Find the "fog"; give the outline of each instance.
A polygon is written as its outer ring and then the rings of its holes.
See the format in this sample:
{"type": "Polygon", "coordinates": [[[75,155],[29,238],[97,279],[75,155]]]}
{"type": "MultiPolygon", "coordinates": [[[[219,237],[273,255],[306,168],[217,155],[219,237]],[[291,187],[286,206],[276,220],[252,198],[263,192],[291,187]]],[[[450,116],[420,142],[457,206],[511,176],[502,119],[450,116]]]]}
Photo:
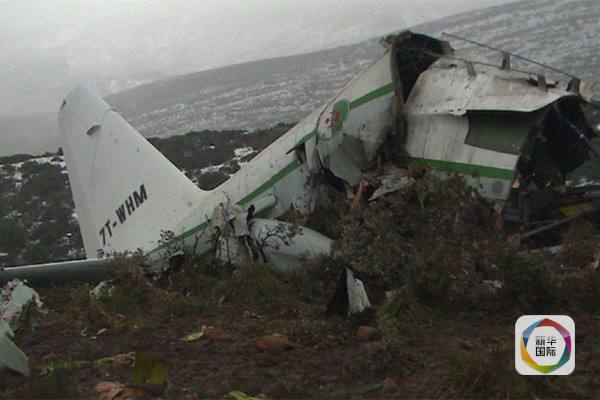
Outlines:
{"type": "Polygon", "coordinates": [[[6,1],[0,3],[0,117],[55,113],[65,93],[77,83],[87,84],[103,95],[123,90],[146,82],[190,72],[254,60],[301,53],[353,43],[433,19],[469,10],[509,2],[500,0],[300,0],[284,0],[108,1],[87,2],[63,1],[6,1]]]}

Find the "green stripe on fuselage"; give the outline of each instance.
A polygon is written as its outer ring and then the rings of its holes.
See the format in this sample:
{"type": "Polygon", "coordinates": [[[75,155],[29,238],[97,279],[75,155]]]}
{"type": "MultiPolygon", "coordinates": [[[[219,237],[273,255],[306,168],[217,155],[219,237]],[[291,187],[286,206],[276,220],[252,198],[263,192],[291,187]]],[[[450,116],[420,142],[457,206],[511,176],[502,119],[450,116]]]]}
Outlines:
{"type": "MultiPolygon", "coordinates": [[[[245,205],[265,192],[300,166],[299,160],[294,160],[270,178],[249,194],[236,203],[240,205],[245,205]]],[[[389,83],[362,96],[356,99],[350,103],[350,110],[354,109],[379,98],[394,91],[395,87],[393,83],[389,83]]],[[[147,253],[149,255],[165,248],[174,242],[184,240],[204,229],[209,223],[206,221],[186,231],[180,235],[172,239],[168,242],[160,245],[147,253]]],[[[294,147],[294,149],[317,135],[317,130],[315,129],[302,137],[294,147]]]]}
{"type": "Polygon", "coordinates": [[[300,166],[299,160],[295,159],[293,161],[262,184],[256,189],[252,192],[240,200],[237,204],[241,205],[245,205],[251,201],[255,199],[260,195],[269,189],[292,172],[293,171],[300,166]]]}
{"type": "Polygon", "coordinates": [[[512,170],[479,165],[454,162],[421,158],[407,157],[404,159],[409,163],[427,166],[431,167],[432,169],[450,172],[454,172],[462,175],[477,176],[495,179],[512,181],[515,172],[512,170]]]}
{"type": "MultiPolygon", "coordinates": [[[[300,163],[295,159],[285,167],[270,178],[249,194],[235,204],[244,205],[255,199],[288,175],[300,166],[300,163]]],[[[163,249],[174,242],[183,240],[195,234],[206,227],[209,223],[206,221],[187,231],[178,236],[150,251],[148,255],[152,254],[159,250],[163,249]]]]}
{"type": "Polygon", "coordinates": [[[394,83],[389,83],[352,101],[350,104],[350,108],[351,110],[359,107],[363,105],[386,95],[395,91],[395,87],[394,83]]]}

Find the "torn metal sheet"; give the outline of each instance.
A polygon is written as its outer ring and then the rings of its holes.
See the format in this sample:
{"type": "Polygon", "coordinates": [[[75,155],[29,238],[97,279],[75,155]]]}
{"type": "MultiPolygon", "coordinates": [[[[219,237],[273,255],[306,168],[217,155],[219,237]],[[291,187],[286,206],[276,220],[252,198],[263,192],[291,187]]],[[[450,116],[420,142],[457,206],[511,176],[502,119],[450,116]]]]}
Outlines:
{"type": "Polygon", "coordinates": [[[5,285],[0,293],[0,314],[3,320],[11,325],[17,323],[20,316],[23,310],[30,305],[39,309],[42,309],[43,305],[37,292],[28,286],[23,281],[17,280],[13,280],[5,285]]]}
{"type": "Polygon", "coordinates": [[[9,368],[24,375],[29,376],[28,357],[10,340],[14,335],[14,331],[19,328],[24,313],[26,317],[31,317],[30,308],[41,311],[43,310],[43,305],[36,291],[25,285],[25,283],[19,280],[12,280],[3,287],[0,293],[0,367],[4,367],[9,368]]]}
{"type": "Polygon", "coordinates": [[[342,316],[349,316],[356,313],[360,313],[371,306],[364,284],[360,279],[356,278],[353,272],[348,268],[344,268],[341,272],[335,292],[327,307],[327,314],[336,314],[342,316]]]}
{"type": "Polygon", "coordinates": [[[418,164],[428,166],[435,170],[458,173],[464,175],[468,183],[479,188],[482,195],[491,199],[506,201],[510,192],[510,187],[519,158],[519,155],[502,153],[465,144],[469,131],[469,122],[467,117],[442,114],[431,115],[409,114],[407,118],[408,126],[408,136],[405,147],[410,156],[409,161],[418,164]]]}
{"type": "Polygon", "coordinates": [[[421,74],[406,104],[407,114],[438,114],[463,115],[469,110],[488,111],[501,110],[505,111],[526,112],[536,111],[565,96],[576,96],[566,90],[556,87],[549,87],[547,91],[537,88],[528,75],[508,70],[504,70],[475,63],[476,77],[470,76],[464,64],[452,59],[440,59],[428,70],[421,74]]]}
{"type": "Polygon", "coordinates": [[[371,305],[364,286],[363,282],[359,279],[355,277],[353,272],[346,267],[346,283],[348,295],[348,315],[358,313],[363,311],[367,308],[372,306],[371,305]]]}
{"type": "Polygon", "coordinates": [[[354,186],[360,183],[362,172],[371,167],[378,151],[390,131],[389,125],[394,89],[391,66],[391,58],[392,52],[388,50],[383,57],[373,64],[343,90],[338,97],[329,104],[319,118],[317,133],[317,151],[321,161],[333,174],[354,186]],[[369,88],[378,88],[370,92],[369,88]]]}
{"type": "Polygon", "coordinates": [[[379,185],[370,197],[368,201],[373,201],[383,196],[409,187],[414,183],[414,179],[407,175],[406,169],[399,168],[392,164],[386,164],[384,168],[382,175],[378,176],[379,185]]]}
{"type": "Polygon", "coordinates": [[[260,253],[271,266],[275,270],[281,272],[290,272],[297,268],[303,261],[322,256],[327,256],[331,255],[333,245],[333,241],[325,236],[311,229],[295,224],[273,220],[261,219],[258,218],[251,221],[250,228],[252,238],[260,253]]]}
{"type": "Polygon", "coordinates": [[[12,331],[8,332],[6,331],[2,332],[3,328],[0,326],[0,368],[7,368],[26,376],[30,376],[30,371],[28,362],[28,358],[24,352],[19,347],[14,344],[10,338],[12,335],[12,331]]]}
{"type": "Polygon", "coordinates": [[[253,209],[236,205],[220,204],[215,210],[211,219],[212,229],[217,240],[216,253],[216,258],[226,264],[239,264],[253,260],[262,259],[272,265],[275,270],[286,272],[293,270],[304,260],[324,255],[331,255],[332,241],[323,235],[310,229],[294,224],[273,220],[254,217],[253,209]]]}
{"type": "Polygon", "coordinates": [[[87,275],[106,280],[109,261],[91,259],[99,254],[141,250],[153,264],[168,263],[182,255],[171,250],[188,248],[201,255],[214,254],[223,262],[236,264],[259,259],[270,262],[276,270],[287,271],[296,267],[302,259],[330,254],[332,240],[306,228],[276,220],[289,213],[307,215],[329,201],[326,194],[332,190],[353,196],[356,211],[364,200],[378,198],[411,183],[398,171],[386,170],[386,163],[423,165],[441,174],[458,173],[487,199],[493,201],[498,212],[514,221],[529,221],[532,214],[573,203],[564,185],[566,176],[596,151],[588,145],[595,134],[582,118],[581,106],[585,104],[579,79],[573,79],[570,88],[561,88],[543,76],[512,70],[506,53],[497,67],[456,53],[446,41],[407,31],[385,38],[386,52],[334,96],[240,168],[230,179],[211,191],[200,190],[96,94],[81,86],[70,93],[61,108],[59,117],[66,162],[88,260],[67,264],[5,269],[0,277],[28,276],[41,282],[87,275]],[[165,231],[173,233],[166,241],[160,233],[165,231]]]}

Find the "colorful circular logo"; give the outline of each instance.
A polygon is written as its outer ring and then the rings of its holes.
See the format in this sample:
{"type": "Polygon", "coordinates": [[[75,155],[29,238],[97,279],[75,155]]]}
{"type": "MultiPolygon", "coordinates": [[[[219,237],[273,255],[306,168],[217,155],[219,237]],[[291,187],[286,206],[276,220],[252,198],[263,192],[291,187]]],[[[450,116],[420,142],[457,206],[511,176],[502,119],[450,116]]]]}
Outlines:
{"type": "Polygon", "coordinates": [[[331,129],[332,134],[335,134],[342,130],[344,122],[350,110],[350,102],[345,99],[338,101],[334,104],[329,116],[325,121],[325,126],[331,129]]]}
{"type": "Polygon", "coordinates": [[[520,344],[522,360],[532,368],[542,373],[550,373],[556,370],[568,362],[571,356],[572,346],[571,336],[567,330],[560,324],[550,319],[546,318],[534,323],[522,332],[520,344]],[[540,365],[534,360],[528,352],[527,345],[534,330],[543,327],[552,327],[558,332],[564,341],[564,350],[559,360],[556,364],[548,365],[540,365]]]}

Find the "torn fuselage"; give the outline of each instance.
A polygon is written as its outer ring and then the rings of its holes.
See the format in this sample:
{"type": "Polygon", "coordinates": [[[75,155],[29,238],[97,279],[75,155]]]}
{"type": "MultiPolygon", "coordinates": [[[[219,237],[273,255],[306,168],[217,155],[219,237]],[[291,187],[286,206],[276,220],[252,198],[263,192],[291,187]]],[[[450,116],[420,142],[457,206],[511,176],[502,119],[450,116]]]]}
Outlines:
{"type": "MultiPolygon", "coordinates": [[[[163,262],[186,247],[201,255],[212,252],[223,261],[239,262],[260,257],[282,271],[298,264],[299,260],[331,253],[332,241],[315,231],[279,220],[286,213],[310,214],[317,205],[328,201],[327,191],[332,188],[353,196],[356,206],[411,184],[404,167],[410,163],[429,167],[438,173],[460,173],[502,212],[506,220],[525,223],[568,206],[591,202],[588,188],[568,188],[568,174],[584,163],[593,152],[588,141],[595,136],[580,108],[588,103],[578,92],[578,80],[565,89],[539,75],[510,69],[506,56],[499,67],[455,52],[447,42],[421,34],[405,32],[384,39],[385,53],[348,84],[330,102],[320,107],[248,162],[226,182],[211,191],[200,190],[100,98],[87,89],[78,88],[70,94],[60,112],[66,160],[87,257],[94,258],[99,250],[107,255],[140,249],[151,261],[163,262]]],[[[41,268],[15,270],[15,274],[29,272],[39,275],[41,268]]],[[[87,273],[83,262],[66,266],[87,273]]]]}
{"type": "MultiPolygon", "coordinates": [[[[507,62],[497,66],[456,53],[447,42],[419,34],[405,32],[385,39],[386,52],[352,81],[332,100],[306,118],[261,153],[232,178],[213,192],[224,194],[224,201],[215,196],[214,210],[235,210],[229,222],[212,231],[223,237],[224,232],[239,231],[233,244],[231,235],[217,241],[217,252],[222,256],[225,249],[236,249],[234,260],[245,260],[258,254],[248,243],[248,236],[256,243],[263,241],[254,232],[253,225],[260,224],[247,218],[249,208],[254,207],[253,215],[274,228],[286,230],[275,220],[291,209],[303,215],[311,213],[317,204],[327,201],[326,190],[332,188],[347,192],[357,203],[377,198],[412,183],[403,166],[410,163],[427,166],[440,173],[458,173],[496,205],[508,220],[522,223],[546,208],[537,198],[564,197],[566,176],[590,157],[590,150],[586,141],[596,135],[588,125],[580,106],[586,103],[582,96],[540,76],[509,69],[507,62]],[[276,180],[254,199],[235,201],[240,183],[265,178],[258,173],[266,166],[278,171],[269,181],[276,180]],[[266,198],[272,199],[267,207],[260,206],[266,198]]],[[[303,257],[327,254],[332,244],[316,232],[300,227],[294,232],[305,232],[310,236],[309,245],[273,246],[286,248],[286,257],[271,256],[272,263],[284,265],[293,264],[295,247],[302,250],[303,257]],[[310,252],[311,245],[319,250],[310,252]]]]}
{"type": "Polygon", "coordinates": [[[312,170],[324,169],[362,195],[378,191],[381,180],[367,179],[382,173],[374,168],[388,162],[398,164],[412,163],[427,166],[436,171],[461,174],[512,221],[525,222],[547,205],[537,200],[540,196],[547,200],[564,195],[567,175],[588,160],[592,152],[588,140],[596,136],[586,120],[582,108],[587,102],[574,88],[562,88],[542,76],[509,69],[509,63],[497,66],[454,52],[446,42],[423,35],[405,32],[386,39],[387,51],[381,58],[353,81],[332,101],[324,108],[318,119],[315,135],[297,147],[312,170]],[[355,92],[370,93],[356,99],[355,92]]]}

